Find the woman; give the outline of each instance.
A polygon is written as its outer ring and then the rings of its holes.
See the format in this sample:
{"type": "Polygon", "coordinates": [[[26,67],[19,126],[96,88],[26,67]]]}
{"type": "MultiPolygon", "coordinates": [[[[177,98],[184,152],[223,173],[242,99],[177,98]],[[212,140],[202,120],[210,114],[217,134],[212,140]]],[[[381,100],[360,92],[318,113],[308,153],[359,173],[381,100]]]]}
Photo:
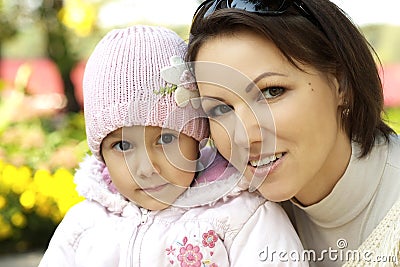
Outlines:
{"type": "Polygon", "coordinates": [[[346,262],[350,265],[359,263],[393,265],[399,256],[400,238],[400,204],[399,200],[400,178],[400,140],[393,130],[382,120],[383,96],[381,83],[374,59],[375,53],[357,28],[340,8],[326,0],[257,1],[253,0],[214,0],[202,2],[195,14],[191,28],[187,61],[193,61],[203,108],[210,118],[211,132],[216,146],[224,157],[228,159],[239,169],[243,171],[251,190],[255,188],[266,198],[275,201],[291,200],[284,205],[291,216],[305,248],[309,250],[308,258],[317,266],[340,266],[346,262]]]}

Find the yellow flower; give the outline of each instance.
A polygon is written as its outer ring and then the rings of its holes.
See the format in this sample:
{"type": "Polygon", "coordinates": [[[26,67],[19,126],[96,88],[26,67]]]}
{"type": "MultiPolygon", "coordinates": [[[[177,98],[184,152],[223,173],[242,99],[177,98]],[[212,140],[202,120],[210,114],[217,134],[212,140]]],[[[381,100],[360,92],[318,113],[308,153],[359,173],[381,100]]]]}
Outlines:
{"type": "Polygon", "coordinates": [[[25,227],[27,222],[26,221],[26,217],[20,212],[15,212],[11,217],[11,221],[13,225],[19,228],[21,228],[25,227]]]}
{"type": "Polygon", "coordinates": [[[11,188],[13,192],[19,195],[20,194],[24,192],[30,184],[32,181],[30,168],[23,166],[19,168],[18,168],[15,174],[14,181],[11,188]]]}
{"type": "Polygon", "coordinates": [[[4,167],[1,177],[0,175],[1,181],[2,182],[4,186],[9,187],[13,185],[14,179],[17,175],[17,169],[15,166],[8,164],[4,167]]]}
{"type": "Polygon", "coordinates": [[[32,190],[28,190],[21,194],[20,199],[19,198],[20,203],[24,208],[29,209],[33,208],[36,202],[36,195],[32,190]]]}
{"type": "Polygon", "coordinates": [[[75,185],[73,181],[73,175],[67,170],[63,168],[59,168],[54,174],[53,176],[56,182],[55,183],[54,193],[55,193],[53,197],[56,201],[61,216],[64,216],[70,207],[82,200],[77,193],[75,189],[75,185]]]}
{"type": "Polygon", "coordinates": [[[6,198],[4,196],[0,195],[0,210],[4,208],[6,206],[7,202],[6,198]]]}
{"type": "Polygon", "coordinates": [[[56,223],[60,222],[61,221],[63,217],[60,213],[59,209],[55,207],[52,210],[51,208],[51,212],[49,217],[56,223]]]}
{"type": "Polygon", "coordinates": [[[37,207],[42,207],[40,206],[48,205],[48,197],[40,193],[37,193],[35,197],[35,203],[37,207]]]}
{"type": "Polygon", "coordinates": [[[12,228],[10,224],[6,221],[4,219],[0,213],[0,240],[5,239],[11,236],[12,236],[12,228]]]}
{"type": "Polygon", "coordinates": [[[34,177],[33,179],[35,184],[37,187],[38,192],[42,193],[44,195],[49,196],[52,194],[53,180],[51,175],[49,171],[42,169],[35,171],[34,177]]]}
{"type": "Polygon", "coordinates": [[[92,30],[97,16],[95,8],[93,5],[90,5],[81,0],[69,0],[65,2],[64,7],[60,10],[59,16],[64,25],[74,30],[78,35],[82,36],[86,36],[90,34],[92,30]]]}
{"type": "Polygon", "coordinates": [[[40,216],[49,218],[51,214],[50,210],[51,211],[50,203],[46,203],[46,204],[41,206],[37,206],[36,211],[36,213],[40,216]]]}

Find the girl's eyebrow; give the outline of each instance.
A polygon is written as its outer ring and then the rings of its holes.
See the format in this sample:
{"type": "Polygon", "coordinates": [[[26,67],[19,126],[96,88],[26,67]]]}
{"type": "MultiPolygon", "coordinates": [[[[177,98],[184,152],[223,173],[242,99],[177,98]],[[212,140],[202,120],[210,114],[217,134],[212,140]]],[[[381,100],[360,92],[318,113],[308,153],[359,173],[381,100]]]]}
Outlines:
{"type": "Polygon", "coordinates": [[[114,138],[122,138],[122,132],[120,131],[113,131],[115,132],[111,132],[107,137],[114,138]]]}
{"type": "Polygon", "coordinates": [[[258,76],[246,87],[245,92],[248,93],[255,87],[257,87],[257,85],[256,84],[262,79],[266,77],[275,76],[282,76],[287,77],[287,75],[281,73],[273,72],[267,72],[263,73],[258,76]]]}

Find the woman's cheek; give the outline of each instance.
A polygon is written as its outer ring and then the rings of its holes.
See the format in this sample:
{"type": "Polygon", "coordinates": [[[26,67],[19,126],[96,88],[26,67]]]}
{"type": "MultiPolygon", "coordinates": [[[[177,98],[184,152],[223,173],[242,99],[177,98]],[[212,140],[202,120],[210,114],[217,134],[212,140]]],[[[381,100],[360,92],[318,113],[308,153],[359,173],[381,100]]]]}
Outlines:
{"type": "Polygon", "coordinates": [[[231,157],[231,150],[232,152],[231,146],[232,138],[225,127],[220,124],[216,122],[211,122],[210,124],[211,138],[213,139],[214,143],[218,150],[221,155],[225,158],[229,160],[231,157]]]}

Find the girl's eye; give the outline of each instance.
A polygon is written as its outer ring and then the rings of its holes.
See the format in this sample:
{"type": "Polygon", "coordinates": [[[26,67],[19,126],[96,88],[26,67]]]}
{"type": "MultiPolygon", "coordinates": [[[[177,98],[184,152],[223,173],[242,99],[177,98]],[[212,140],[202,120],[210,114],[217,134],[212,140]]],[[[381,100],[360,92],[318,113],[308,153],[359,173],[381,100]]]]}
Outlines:
{"type": "Polygon", "coordinates": [[[217,106],[216,106],[211,109],[207,112],[207,115],[210,117],[216,117],[221,116],[231,111],[232,109],[231,107],[227,105],[222,104],[217,106]]]}
{"type": "Polygon", "coordinates": [[[118,142],[113,145],[113,149],[117,150],[118,151],[126,151],[133,148],[133,145],[130,143],[126,141],[121,141],[119,142],[118,142]]]}
{"type": "Polygon", "coordinates": [[[170,144],[171,143],[176,139],[178,138],[175,135],[171,134],[162,134],[158,141],[157,140],[157,144],[162,145],[170,144]]]}
{"type": "Polygon", "coordinates": [[[262,97],[265,99],[273,99],[281,95],[285,92],[285,88],[276,86],[278,87],[269,87],[262,90],[261,91],[262,97]]]}

